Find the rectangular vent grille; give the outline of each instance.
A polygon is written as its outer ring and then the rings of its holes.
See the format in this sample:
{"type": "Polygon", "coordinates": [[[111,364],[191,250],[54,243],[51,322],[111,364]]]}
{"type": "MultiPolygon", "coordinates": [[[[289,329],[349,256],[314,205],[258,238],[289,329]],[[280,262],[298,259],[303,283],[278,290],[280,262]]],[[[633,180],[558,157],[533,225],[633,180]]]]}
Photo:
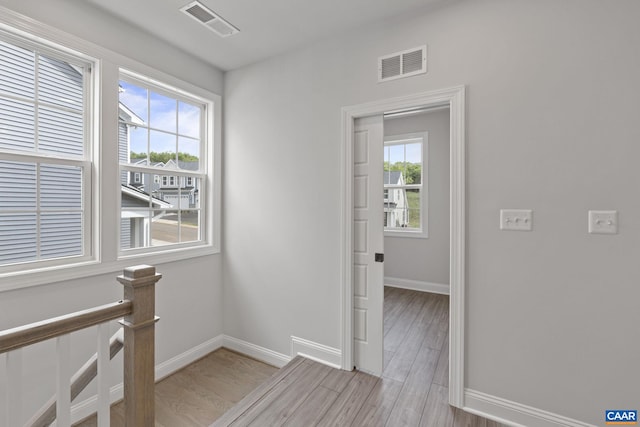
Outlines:
{"type": "Polygon", "coordinates": [[[186,5],[180,9],[181,11],[202,24],[212,31],[222,37],[227,37],[239,32],[239,29],[234,26],[198,1],[195,1],[186,5]]]}
{"type": "Polygon", "coordinates": [[[426,73],[427,69],[426,45],[420,47],[414,48],[384,56],[378,59],[378,81],[380,82],[426,73]]]}

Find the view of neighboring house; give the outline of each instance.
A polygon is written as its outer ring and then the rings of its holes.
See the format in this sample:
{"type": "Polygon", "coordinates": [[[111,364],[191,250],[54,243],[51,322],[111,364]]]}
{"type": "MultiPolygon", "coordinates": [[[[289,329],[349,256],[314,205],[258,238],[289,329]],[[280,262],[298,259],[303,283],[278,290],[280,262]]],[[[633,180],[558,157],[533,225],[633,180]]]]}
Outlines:
{"type": "MultiPolygon", "coordinates": [[[[167,217],[168,209],[189,210],[199,206],[199,180],[192,177],[136,172],[121,173],[120,179],[122,188],[121,238],[120,247],[124,249],[148,246],[152,239],[158,240],[157,236],[152,238],[151,223],[160,219],[170,221],[167,217]]],[[[199,161],[176,161],[172,159],[166,162],[155,162],[146,157],[137,160],[131,158],[130,139],[131,128],[137,125],[145,125],[144,121],[120,101],[119,118],[119,162],[140,166],[151,166],[155,168],[172,170],[179,169],[196,171],[199,167],[199,161]]]]}
{"type": "MultiPolygon", "coordinates": [[[[132,186],[144,192],[171,204],[175,208],[182,210],[186,210],[196,208],[199,204],[199,180],[191,177],[180,177],[180,176],[130,172],[128,176],[128,183],[132,186]]],[[[199,161],[179,161],[177,162],[172,159],[165,163],[161,162],[150,162],[146,157],[139,160],[130,162],[131,164],[156,167],[156,168],[189,170],[196,171],[199,167],[199,161]]]]}
{"type": "Polygon", "coordinates": [[[405,183],[401,171],[384,171],[383,179],[385,184],[384,193],[384,226],[390,228],[406,227],[409,221],[408,214],[408,205],[406,191],[404,188],[393,188],[393,186],[403,186],[405,183]]]}

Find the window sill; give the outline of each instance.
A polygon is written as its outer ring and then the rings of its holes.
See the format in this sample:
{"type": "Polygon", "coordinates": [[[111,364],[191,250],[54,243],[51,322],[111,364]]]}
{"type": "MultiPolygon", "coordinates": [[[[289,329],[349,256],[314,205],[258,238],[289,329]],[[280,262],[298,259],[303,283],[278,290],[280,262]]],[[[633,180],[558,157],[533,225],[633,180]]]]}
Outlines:
{"type": "Polygon", "coordinates": [[[117,260],[109,262],[91,261],[80,262],[73,264],[28,270],[27,271],[7,273],[0,275],[0,293],[8,291],[56,283],[63,281],[86,278],[106,274],[113,274],[115,279],[115,275],[120,274],[123,269],[134,264],[147,264],[155,266],[197,257],[219,254],[220,250],[214,246],[208,245],[154,253],[150,253],[121,257],[117,260]]]}
{"type": "Polygon", "coordinates": [[[384,230],[384,237],[391,237],[410,238],[427,239],[428,237],[428,233],[421,231],[388,231],[384,230]]]}

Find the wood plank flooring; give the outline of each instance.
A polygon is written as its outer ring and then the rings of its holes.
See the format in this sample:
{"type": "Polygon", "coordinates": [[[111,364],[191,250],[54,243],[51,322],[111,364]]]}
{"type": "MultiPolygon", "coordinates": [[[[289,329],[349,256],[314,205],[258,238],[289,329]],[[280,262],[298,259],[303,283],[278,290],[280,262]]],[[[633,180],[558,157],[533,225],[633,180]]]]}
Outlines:
{"type": "MultiPolygon", "coordinates": [[[[155,393],[156,427],[195,427],[208,426],[253,390],[280,370],[274,367],[226,349],[220,349],[197,361],[156,384],[155,393]]],[[[111,427],[124,427],[124,405],[120,402],[111,407],[111,427]]],[[[97,420],[95,415],[75,425],[75,427],[97,427],[97,420]]]]}
{"type": "Polygon", "coordinates": [[[360,372],[349,372],[332,369],[299,356],[215,422],[211,427],[318,426],[391,426],[468,427],[498,427],[502,425],[448,406],[448,336],[449,302],[446,296],[385,287],[384,340],[385,361],[383,376],[379,378],[360,372]]]}
{"type": "MultiPolygon", "coordinates": [[[[385,287],[384,317],[384,372],[381,378],[362,373],[337,370],[297,356],[286,366],[279,370],[249,358],[224,349],[215,352],[162,381],[156,387],[156,427],[210,426],[214,427],[241,426],[264,427],[361,426],[498,427],[502,425],[448,406],[448,332],[449,304],[447,296],[385,287]]],[[[122,404],[112,406],[112,426],[122,426],[122,404]]],[[[81,422],[78,427],[91,427],[97,425],[94,418],[81,422]]]]}

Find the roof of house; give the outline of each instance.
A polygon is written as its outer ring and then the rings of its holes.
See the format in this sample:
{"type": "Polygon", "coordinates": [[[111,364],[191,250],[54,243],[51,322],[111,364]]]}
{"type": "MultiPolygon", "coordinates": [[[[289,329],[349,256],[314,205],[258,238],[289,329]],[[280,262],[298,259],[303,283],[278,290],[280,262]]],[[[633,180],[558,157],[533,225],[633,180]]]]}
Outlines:
{"type": "Polygon", "coordinates": [[[162,200],[154,197],[145,192],[140,190],[140,189],[130,185],[126,185],[122,184],[121,189],[122,193],[144,202],[148,203],[149,197],[151,197],[152,205],[159,208],[172,208],[173,205],[162,200]]]}
{"type": "Polygon", "coordinates": [[[402,179],[402,175],[401,171],[384,171],[383,178],[383,182],[386,184],[402,185],[404,183],[402,179]]]}

